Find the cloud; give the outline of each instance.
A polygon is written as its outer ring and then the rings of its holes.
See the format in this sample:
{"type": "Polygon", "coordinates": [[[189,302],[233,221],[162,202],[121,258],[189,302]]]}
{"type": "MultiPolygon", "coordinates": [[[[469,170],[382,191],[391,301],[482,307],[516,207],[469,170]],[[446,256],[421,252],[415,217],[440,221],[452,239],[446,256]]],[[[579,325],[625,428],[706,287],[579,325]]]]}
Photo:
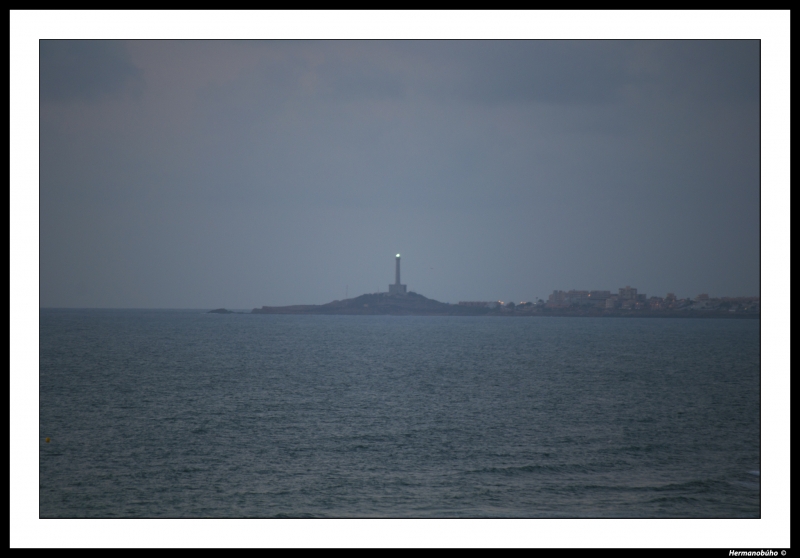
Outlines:
{"type": "Polygon", "coordinates": [[[428,90],[433,96],[459,98],[466,101],[489,105],[529,103],[567,104],[591,104],[604,103],[614,99],[625,85],[640,80],[642,76],[627,64],[632,52],[631,46],[623,42],[613,41],[535,41],[456,41],[427,44],[428,62],[439,70],[429,76],[428,90]]]}
{"type": "Polygon", "coordinates": [[[40,99],[45,102],[50,101],[61,102],[78,100],[92,102],[105,98],[118,96],[130,88],[133,93],[140,91],[143,85],[140,71],[131,61],[123,42],[117,41],[81,40],[40,40],[40,99]]]}

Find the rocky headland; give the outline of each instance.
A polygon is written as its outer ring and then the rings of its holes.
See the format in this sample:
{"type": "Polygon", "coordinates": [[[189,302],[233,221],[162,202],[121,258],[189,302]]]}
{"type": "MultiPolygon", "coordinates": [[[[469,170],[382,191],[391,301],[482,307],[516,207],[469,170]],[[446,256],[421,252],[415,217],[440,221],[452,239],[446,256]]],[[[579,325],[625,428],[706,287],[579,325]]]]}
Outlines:
{"type": "Polygon", "coordinates": [[[482,315],[490,313],[489,308],[476,308],[444,303],[428,298],[413,292],[402,295],[393,295],[386,293],[365,294],[351,299],[338,300],[322,305],[299,305],[276,307],[263,306],[252,310],[253,314],[320,314],[343,315],[482,315]]]}

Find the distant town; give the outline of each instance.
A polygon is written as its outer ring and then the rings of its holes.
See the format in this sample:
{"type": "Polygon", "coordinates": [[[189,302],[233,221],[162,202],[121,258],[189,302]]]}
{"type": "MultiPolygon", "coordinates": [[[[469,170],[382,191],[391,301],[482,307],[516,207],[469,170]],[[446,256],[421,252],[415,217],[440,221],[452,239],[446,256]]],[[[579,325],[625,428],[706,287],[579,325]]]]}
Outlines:
{"type": "Polygon", "coordinates": [[[672,315],[687,316],[693,313],[711,316],[729,315],[733,314],[755,316],[760,315],[760,297],[731,297],[711,298],[707,293],[700,294],[693,298],[677,298],[674,293],[669,293],[664,297],[653,296],[649,298],[635,288],[627,286],[618,289],[618,293],[613,295],[611,291],[595,290],[590,291],[576,290],[565,291],[555,290],[546,301],[537,298],[535,302],[522,302],[518,303],[498,301],[460,301],[459,305],[469,307],[484,308],[501,312],[519,314],[566,315],[672,315]]]}

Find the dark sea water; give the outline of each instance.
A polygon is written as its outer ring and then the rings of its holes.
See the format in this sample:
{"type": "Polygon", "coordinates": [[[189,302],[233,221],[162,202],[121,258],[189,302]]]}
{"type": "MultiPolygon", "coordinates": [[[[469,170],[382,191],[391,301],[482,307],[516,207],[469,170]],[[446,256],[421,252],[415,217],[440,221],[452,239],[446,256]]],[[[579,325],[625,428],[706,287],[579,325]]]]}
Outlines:
{"type": "Polygon", "coordinates": [[[670,319],[224,315],[189,311],[99,310],[40,310],[40,394],[39,517],[328,517],[715,518],[760,518],[760,322],[756,320],[670,319]]]}

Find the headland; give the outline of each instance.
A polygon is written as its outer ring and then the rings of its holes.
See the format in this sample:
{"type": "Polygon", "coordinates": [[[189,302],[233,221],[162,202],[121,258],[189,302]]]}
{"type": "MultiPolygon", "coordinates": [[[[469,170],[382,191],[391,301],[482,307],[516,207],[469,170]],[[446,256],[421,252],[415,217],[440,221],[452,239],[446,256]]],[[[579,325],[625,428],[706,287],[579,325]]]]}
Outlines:
{"type": "Polygon", "coordinates": [[[619,289],[619,294],[613,294],[609,291],[556,291],[545,301],[515,303],[491,302],[460,302],[456,304],[444,303],[407,290],[407,286],[400,283],[400,254],[396,255],[395,283],[390,285],[388,292],[372,293],[319,305],[265,306],[251,310],[254,314],[388,315],[431,316],[510,316],[595,317],[689,318],[735,318],[760,319],[760,297],[711,298],[706,294],[699,295],[694,299],[678,299],[671,292],[665,297],[649,297],[628,286],[619,289]]]}
{"type": "Polygon", "coordinates": [[[320,305],[300,305],[277,307],[265,307],[252,309],[252,313],[259,314],[322,314],[345,315],[407,315],[430,316],[437,315],[441,316],[450,315],[483,315],[488,313],[488,308],[476,308],[443,303],[413,292],[408,292],[401,295],[386,293],[365,294],[351,299],[339,300],[320,305]]]}

